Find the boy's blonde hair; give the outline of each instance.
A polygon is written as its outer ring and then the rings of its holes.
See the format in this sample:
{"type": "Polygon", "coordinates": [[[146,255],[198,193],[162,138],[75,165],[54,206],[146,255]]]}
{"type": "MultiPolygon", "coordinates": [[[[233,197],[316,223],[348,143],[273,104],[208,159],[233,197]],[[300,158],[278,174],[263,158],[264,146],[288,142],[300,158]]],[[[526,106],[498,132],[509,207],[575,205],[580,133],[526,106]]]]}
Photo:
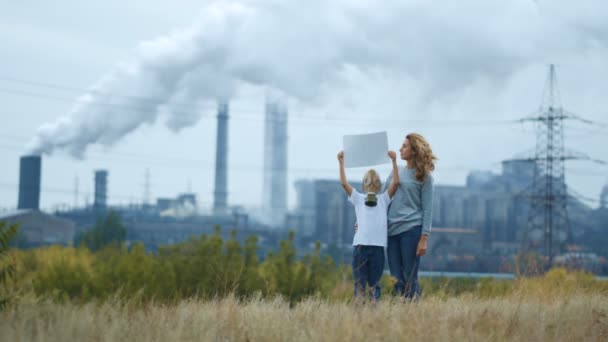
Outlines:
{"type": "Polygon", "coordinates": [[[363,192],[367,193],[370,192],[376,193],[380,193],[380,192],[382,188],[382,183],[379,174],[373,169],[369,169],[365,174],[363,180],[363,192]]]}

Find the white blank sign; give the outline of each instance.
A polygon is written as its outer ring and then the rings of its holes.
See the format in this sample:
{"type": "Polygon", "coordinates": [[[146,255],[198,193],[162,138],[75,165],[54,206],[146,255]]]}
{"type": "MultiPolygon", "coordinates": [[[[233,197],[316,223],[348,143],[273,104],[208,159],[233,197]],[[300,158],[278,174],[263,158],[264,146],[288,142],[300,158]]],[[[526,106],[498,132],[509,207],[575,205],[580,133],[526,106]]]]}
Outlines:
{"type": "Polygon", "coordinates": [[[385,131],[370,134],[350,135],[343,136],[344,158],[345,167],[361,167],[377,165],[387,163],[391,160],[387,157],[388,143],[387,133],[385,131]]]}

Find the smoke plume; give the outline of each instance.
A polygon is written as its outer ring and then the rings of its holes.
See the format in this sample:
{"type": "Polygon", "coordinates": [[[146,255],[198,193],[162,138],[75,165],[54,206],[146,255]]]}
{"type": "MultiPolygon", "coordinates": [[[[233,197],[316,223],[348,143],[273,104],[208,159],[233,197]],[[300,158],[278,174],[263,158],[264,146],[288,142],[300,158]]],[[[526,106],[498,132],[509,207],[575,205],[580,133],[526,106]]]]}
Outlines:
{"type": "Polygon", "coordinates": [[[195,124],[204,108],[215,105],[216,101],[233,97],[241,84],[267,87],[303,102],[319,99],[346,80],[349,72],[365,73],[379,70],[388,74],[410,80],[431,96],[447,92],[458,92],[480,79],[499,84],[506,81],[510,75],[532,63],[551,60],[553,54],[608,46],[608,25],[597,7],[607,9],[603,2],[594,1],[587,14],[573,13],[557,2],[464,0],[455,2],[389,1],[313,0],[305,2],[269,1],[216,1],[204,7],[193,25],[140,44],[130,61],[118,64],[77,100],[69,113],[52,123],[43,125],[29,145],[30,152],[50,154],[59,148],[81,159],[91,144],[111,145],[143,124],[152,123],[161,117],[169,128],[176,131],[195,124]]]}

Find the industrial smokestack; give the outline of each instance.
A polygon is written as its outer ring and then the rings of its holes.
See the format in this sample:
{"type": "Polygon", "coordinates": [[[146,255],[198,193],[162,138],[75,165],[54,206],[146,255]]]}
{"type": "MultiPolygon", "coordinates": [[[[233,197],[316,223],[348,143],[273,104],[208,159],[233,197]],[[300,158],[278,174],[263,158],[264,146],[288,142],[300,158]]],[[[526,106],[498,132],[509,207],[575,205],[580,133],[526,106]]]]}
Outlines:
{"type": "Polygon", "coordinates": [[[94,202],[93,206],[94,210],[103,211],[107,209],[107,184],[108,170],[96,170],[95,173],[95,181],[94,198],[94,202]]]}
{"type": "Polygon", "coordinates": [[[600,208],[607,209],[608,209],[608,184],[603,187],[600,197],[600,208]]]}
{"type": "Polygon", "coordinates": [[[215,172],[214,207],[214,214],[225,214],[227,210],[227,174],[228,128],[229,108],[227,102],[218,102],[217,127],[216,159],[215,172]]]}
{"type": "Polygon", "coordinates": [[[29,155],[20,157],[20,169],[19,188],[18,209],[32,209],[39,210],[41,175],[41,157],[38,155],[29,155]]]}
{"type": "Polygon", "coordinates": [[[284,223],[285,214],[287,213],[287,107],[282,99],[272,98],[267,97],[265,115],[264,150],[263,195],[263,205],[266,213],[272,225],[278,226],[284,223]]]}

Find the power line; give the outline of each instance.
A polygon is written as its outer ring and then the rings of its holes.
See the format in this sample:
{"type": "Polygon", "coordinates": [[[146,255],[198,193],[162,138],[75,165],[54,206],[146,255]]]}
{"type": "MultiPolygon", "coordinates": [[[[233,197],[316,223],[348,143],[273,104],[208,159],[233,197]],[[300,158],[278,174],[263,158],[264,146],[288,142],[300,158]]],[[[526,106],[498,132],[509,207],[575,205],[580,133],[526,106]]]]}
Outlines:
{"type": "MultiPolygon", "coordinates": [[[[212,167],[216,164],[212,161],[197,159],[190,159],[130,153],[107,152],[109,153],[91,152],[90,154],[97,159],[101,159],[118,160],[123,163],[131,163],[140,164],[143,162],[160,164],[164,167],[173,168],[191,168],[212,167]]],[[[468,166],[466,165],[441,166],[441,170],[456,171],[471,170],[477,168],[492,167],[500,165],[500,161],[468,166]]],[[[318,172],[333,173],[337,174],[338,170],[337,165],[336,168],[305,168],[293,167],[286,169],[290,173],[313,173],[318,172]]],[[[233,169],[242,172],[263,172],[263,165],[251,164],[229,164],[229,171],[233,169]]],[[[0,145],[0,149],[4,149],[18,151],[23,151],[23,148],[15,146],[0,145]]],[[[387,163],[385,166],[390,167],[387,163]]]]}
{"type": "MultiPolygon", "coordinates": [[[[40,190],[41,193],[54,193],[63,194],[71,196],[75,195],[73,189],[64,188],[46,187],[41,187],[40,190]]],[[[0,182],[0,187],[8,189],[18,189],[20,184],[12,182],[0,182]]],[[[112,195],[111,198],[120,199],[130,199],[134,196],[121,195],[112,195]]]]}
{"type": "Polygon", "coordinates": [[[569,195],[576,199],[577,199],[582,202],[592,203],[595,204],[599,204],[601,200],[597,199],[591,198],[583,195],[576,191],[571,187],[569,185],[568,189],[569,195]]]}
{"type": "MultiPolygon", "coordinates": [[[[522,122],[535,122],[537,126],[537,133],[536,152],[534,157],[522,158],[518,160],[533,162],[534,174],[532,186],[529,190],[530,208],[528,215],[528,222],[521,245],[523,251],[537,248],[541,239],[543,243],[543,253],[546,259],[546,266],[551,268],[554,256],[562,250],[566,244],[572,241],[572,234],[568,212],[568,202],[569,194],[572,190],[566,185],[565,176],[566,171],[565,160],[588,160],[605,165],[604,161],[593,159],[583,153],[566,150],[564,142],[564,120],[573,119],[591,125],[605,127],[604,124],[585,119],[563,109],[561,103],[555,70],[555,66],[550,64],[546,86],[543,93],[543,99],[539,111],[535,114],[520,120],[522,122]]],[[[592,199],[579,195],[574,196],[588,201],[592,199]]]]}
{"type": "MultiPolygon", "coordinates": [[[[105,95],[122,98],[140,103],[147,103],[155,106],[159,106],[158,99],[147,97],[128,95],[112,92],[105,92],[94,89],[90,89],[49,82],[43,82],[28,80],[0,75],[0,80],[32,86],[49,88],[80,93],[88,93],[105,95]]],[[[522,120],[463,120],[447,121],[445,120],[432,122],[429,120],[402,120],[373,119],[366,123],[379,122],[389,122],[428,123],[433,125],[447,123],[451,124],[474,125],[496,125],[520,123],[522,120]]],[[[0,89],[0,92],[14,93],[22,95],[46,98],[73,102],[73,99],[46,95],[47,94],[36,93],[12,89],[0,89]]],[[[188,111],[195,107],[202,105],[199,103],[183,103],[172,103],[171,107],[180,107],[188,111]]],[[[261,113],[262,109],[255,109],[230,106],[233,110],[240,112],[250,112],[261,113]]],[[[322,118],[311,116],[297,115],[296,118],[305,118],[317,120],[346,120],[350,121],[353,119],[342,119],[322,118]]],[[[122,107],[124,105],[117,104],[98,102],[101,105],[118,106],[122,107]]],[[[210,110],[215,110],[214,106],[208,105],[204,107],[210,110]]],[[[235,116],[231,113],[231,119],[235,116]]]]}
{"type": "MultiPolygon", "coordinates": [[[[322,117],[298,114],[290,116],[290,121],[295,121],[299,124],[318,126],[319,121],[324,124],[333,122],[335,125],[344,126],[380,126],[385,127],[391,124],[405,124],[428,125],[436,127],[458,127],[462,126],[471,127],[480,127],[519,124],[520,120],[444,120],[436,121],[430,120],[392,119],[386,119],[376,118],[372,119],[342,118],[333,118],[328,116],[322,117]]],[[[111,103],[100,101],[96,101],[88,105],[111,107],[123,110],[126,110],[125,114],[136,112],[156,112],[162,103],[158,103],[153,105],[143,106],[115,103],[111,103]]],[[[4,88],[0,88],[0,92],[5,93],[43,99],[59,101],[72,103],[77,102],[72,98],[61,97],[40,93],[4,88]]],[[[231,119],[245,121],[264,122],[269,121],[261,115],[264,110],[239,107],[232,107],[233,112],[244,112],[255,113],[258,115],[253,115],[231,114],[231,119]]],[[[215,110],[215,106],[211,105],[196,104],[191,107],[209,110],[215,110]]],[[[191,115],[194,113],[190,107],[188,111],[181,110],[172,112],[178,114],[191,115]]],[[[213,116],[207,117],[200,117],[215,120],[213,116]]]]}
{"type": "Polygon", "coordinates": [[[567,168],[568,173],[579,175],[591,176],[602,177],[608,177],[608,172],[596,172],[594,171],[577,169],[567,168]]]}
{"type": "MultiPolygon", "coordinates": [[[[73,197],[74,193],[74,189],[65,188],[49,187],[41,187],[40,190],[41,193],[50,193],[63,194],[67,196],[73,197]]],[[[139,196],[122,194],[106,193],[107,199],[122,200],[126,200],[130,201],[135,202],[139,196]]],[[[0,181],[0,188],[11,189],[18,190],[20,186],[17,182],[4,182],[0,181]]],[[[213,194],[213,191],[207,191],[205,192],[197,192],[198,194],[202,194],[205,199],[208,195],[210,199],[213,194]]],[[[228,195],[234,195],[238,194],[238,192],[228,191],[228,195]]],[[[91,195],[91,192],[86,192],[87,195],[91,195]]],[[[21,187],[26,189],[29,187],[25,187],[21,187]]]]}
{"type": "MultiPolygon", "coordinates": [[[[43,87],[66,91],[74,92],[80,94],[85,93],[89,93],[107,95],[114,97],[120,97],[133,100],[145,102],[145,101],[152,102],[157,102],[157,99],[138,96],[106,92],[100,91],[95,89],[70,86],[62,84],[43,82],[14,78],[0,75],[0,81],[5,81],[39,87],[43,87]]],[[[182,103],[180,104],[173,104],[175,105],[192,106],[192,103],[182,103]]]]}

